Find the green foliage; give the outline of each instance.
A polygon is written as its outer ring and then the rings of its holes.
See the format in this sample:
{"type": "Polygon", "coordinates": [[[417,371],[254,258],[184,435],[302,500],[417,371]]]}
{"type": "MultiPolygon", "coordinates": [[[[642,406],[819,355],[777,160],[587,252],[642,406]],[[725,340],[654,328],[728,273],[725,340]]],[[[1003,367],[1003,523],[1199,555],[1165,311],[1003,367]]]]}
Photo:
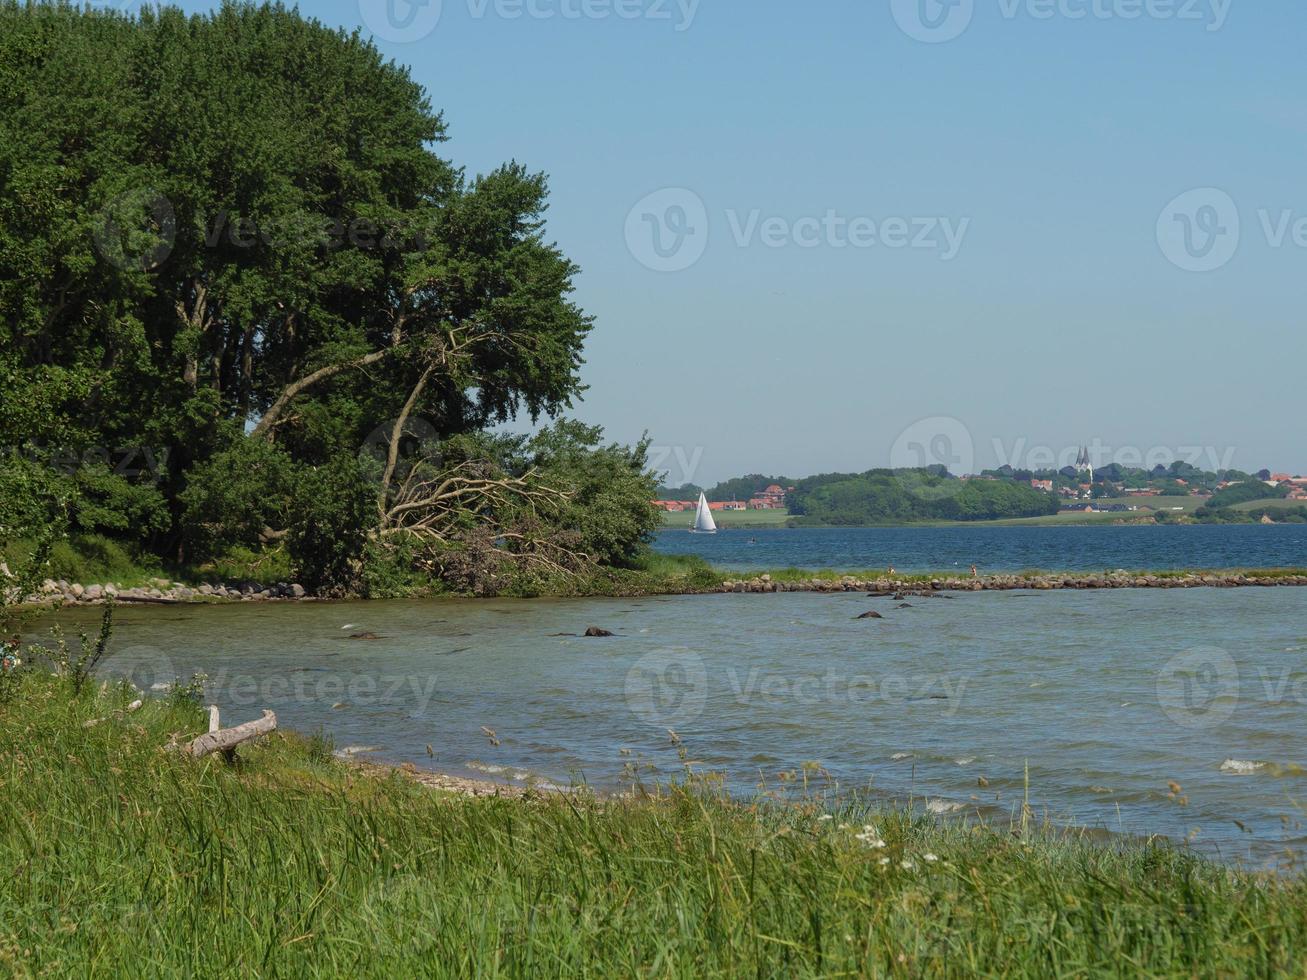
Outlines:
{"type": "Polygon", "coordinates": [[[27,535],[55,520],[57,514],[66,517],[71,531],[86,533],[108,533],[144,538],[169,526],[167,501],[157,488],[151,470],[131,475],[118,472],[99,459],[60,461],[38,451],[27,455],[14,452],[0,459],[0,530],[0,534],[27,535]]]}
{"type": "Polygon", "coordinates": [[[600,564],[619,565],[632,559],[641,545],[651,540],[660,523],[659,514],[649,505],[656,490],[654,477],[648,471],[647,438],[634,447],[602,444],[602,429],[566,419],[541,430],[525,447],[542,483],[566,492],[567,500],[550,522],[574,534],[578,548],[600,564]]]}
{"type": "MultiPolygon", "coordinates": [[[[407,71],[358,34],[332,30],[280,4],[226,3],[207,15],[147,6],[132,16],[62,2],[0,3],[0,310],[0,446],[19,447],[33,465],[0,471],[0,525],[15,534],[41,525],[38,497],[65,502],[73,531],[105,533],[133,547],[213,559],[236,547],[254,551],[285,530],[331,523],[316,501],[293,491],[318,467],[334,467],[407,409],[449,439],[516,416],[558,412],[580,391],[581,348],[592,322],[570,299],[576,267],[544,237],[547,178],[513,162],[473,178],[433,151],[445,137],[445,123],[407,71]],[[166,464],[148,478],[126,476],[103,461],[103,447],[145,447],[166,464]]],[[[345,567],[304,534],[297,539],[305,562],[332,578],[345,567]]],[[[358,547],[362,525],[343,538],[358,547]]]]}
{"type": "Polygon", "coordinates": [[[939,520],[969,521],[1042,516],[1057,513],[1060,504],[1053,495],[1014,482],[994,480],[959,480],[951,476],[928,470],[873,470],[863,475],[816,483],[802,482],[790,499],[791,512],[801,517],[800,523],[852,526],[939,520]]]}
{"type": "Polygon", "coordinates": [[[19,454],[13,452],[0,457],[0,546],[7,540],[19,539],[33,535],[50,526],[62,516],[67,506],[67,496],[70,491],[67,481],[58,479],[52,470],[42,466],[19,454]]]}
{"type": "Polygon", "coordinates": [[[1209,510],[1219,510],[1247,502],[1266,499],[1280,499],[1287,497],[1290,488],[1283,484],[1273,487],[1259,480],[1253,480],[1231,486],[1214,494],[1204,507],[1209,510]]]}
{"type": "Polygon", "coordinates": [[[187,537],[194,559],[209,559],[234,547],[254,549],[267,542],[269,529],[284,529],[291,518],[296,476],[293,460],[281,449],[262,439],[238,438],[232,445],[193,467],[187,475],[188,485],[179,495],[187,537]]]}
{"type": "Polygon", "coordinates": [[[361,559],[369,531],[374,527],[377,519],[376,504],[375,472],[368,462],[351,455],[340,455],[326,464],[303,473],[296,487],[288,544],[298,580],[308,588],[319,592],[342,593],[353,589],[358,583],[361,559]]]}
{"type": "Polygon", "coordinates": [[[212,559],[195,566],[194,571],[199,576],[225,582],[252,582],[266,585],[281,582],[294,582],[294,571],[286,545],[282,542],[274,546],[258,548],[249,548],[238,545],[229,546],[212,559]]]}
{"type": "Polygon", "coordinates": [[[133,482],[114,472],[104,463],[91,463],[80,467],[71,477],[75,492],[72,498],[70,514],[74,527],[85,532],[106,532],[133,537],[147,538],[166,529],[170,520],[166,500],[155,486],[133,482]]]}

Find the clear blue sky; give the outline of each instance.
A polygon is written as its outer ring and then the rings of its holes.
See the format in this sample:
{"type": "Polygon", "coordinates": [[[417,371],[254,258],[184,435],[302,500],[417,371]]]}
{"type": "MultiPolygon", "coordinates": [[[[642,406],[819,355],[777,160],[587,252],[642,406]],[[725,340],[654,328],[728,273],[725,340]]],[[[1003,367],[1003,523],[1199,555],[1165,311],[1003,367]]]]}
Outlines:
{"type": "Polygon", "coordinates": [[[1307,280],[1307,210],[1307,65],[1302,56],[1307,10],[1299,0],[952,0],[828,0],[806,4],[764,0],[445,0],[428,34],[432,10],[386,0],[327,0],[301,9],[331,24],[413,38],[377,42],[423,84],[451,127],[443,152],[475,173],[512,158],[551,174],[550,236],[582,267],[577,300],[597,318],[583,375],[590,388],[575,414],[626,442],[648,429],[675,481],[709,482],[752,470],[797,475],[901,463],[902,433],[924,418],[957,419],[916,426],[907,443],[943,425],[952,446],[969,437],[977,469],[1044,445],[1059,453],[1093,442],[1106,459],[1121,447],[1168,451],[1207,446],[1239,467],[1306,470],[1303,285],[1307,280]],[[651,222],[662,215],[665,247],[674,244],[681,213],[628,214],[646,194],[683,187],[702,200],[708,228],[691,212],[690,266],[655,272],[651,222]],[[962,237],[951,259],[942,247],[896,247],[894,219],[944,218],[962,237]],[[817,225],[826,216],[874,221],[876,245],[828,231],[817,225]],[[917,33],[961,34],[938,44],[911,38],[899,21],[917,33]],[[1191,196],[1164,214],[1171,200],[1198,187],[1224,191],[1191,196]]]}

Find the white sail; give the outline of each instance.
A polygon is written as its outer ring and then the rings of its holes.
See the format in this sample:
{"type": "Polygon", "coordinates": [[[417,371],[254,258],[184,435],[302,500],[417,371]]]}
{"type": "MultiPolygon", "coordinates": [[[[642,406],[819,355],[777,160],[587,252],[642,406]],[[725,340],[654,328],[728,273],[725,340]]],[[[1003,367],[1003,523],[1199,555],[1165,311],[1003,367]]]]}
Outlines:
{"type": "Polygon", "coordinates": [[[701,492],[696,513],[694,526],[693,530],[697,533],[715,533],[717,529],[705,494],[701,492]]]}

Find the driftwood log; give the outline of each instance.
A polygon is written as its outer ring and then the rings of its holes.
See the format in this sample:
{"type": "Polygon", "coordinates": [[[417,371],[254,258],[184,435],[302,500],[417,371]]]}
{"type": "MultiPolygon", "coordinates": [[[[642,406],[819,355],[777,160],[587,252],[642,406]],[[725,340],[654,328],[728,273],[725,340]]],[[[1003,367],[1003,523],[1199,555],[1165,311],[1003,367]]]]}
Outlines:
{"type": "Polygon", "coordinates": [[[211,705],[209,709],[209,732],[196,738],[182,747],[184,753],[194,758],[201,758],[220,750],[229,761],[234,759],[235,748],[240,744],[270,733],[276,730],[277,724],[275,713],[265,709],[262,718],[226,729],[221,729],[219,723],[219,712],[217,706],[211,705]]]}

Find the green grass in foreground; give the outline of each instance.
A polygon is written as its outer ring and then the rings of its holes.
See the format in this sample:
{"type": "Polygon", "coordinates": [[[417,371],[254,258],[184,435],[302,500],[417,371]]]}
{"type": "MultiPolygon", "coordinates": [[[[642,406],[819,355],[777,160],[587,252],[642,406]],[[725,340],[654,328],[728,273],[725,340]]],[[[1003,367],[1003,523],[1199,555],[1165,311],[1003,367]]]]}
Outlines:
{"type": "Polygon", "coordinates": [[[816,805],[734,805],[683,789],[641,802],[554,797],[517,800],[455,798],[422,789],[399,775],[376,779],[333,762],[323,742],[281,734],[244,748],[235,769],[213,757],[195,763],[161,751],[171,732],[190,736],[205,729],[200,709],[178,697],[83,728],[135,695],[122,689],[72,698],[63,682],[28,672],[0,705],[0,863],[0,972],[18,976],[386,976],[459,975],[721,976],[884,975],[1267,975],[1298,972],[1307,958],[1307,886],[1302,879],[1249,874],[1210,864],[1160,843],[1094,844],[1076,834],[940,825],[920,816],[847,809],[824,821],[816,805]]]}

